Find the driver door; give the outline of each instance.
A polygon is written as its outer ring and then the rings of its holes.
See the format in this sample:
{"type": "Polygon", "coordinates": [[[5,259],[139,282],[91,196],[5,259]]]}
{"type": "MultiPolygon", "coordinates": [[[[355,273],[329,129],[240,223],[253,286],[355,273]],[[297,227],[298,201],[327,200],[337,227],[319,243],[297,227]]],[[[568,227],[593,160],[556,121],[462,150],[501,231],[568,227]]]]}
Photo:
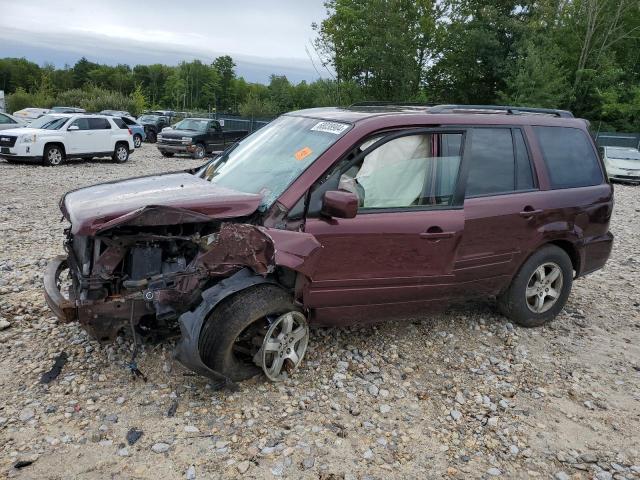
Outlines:
{"type": "Polygon", "coordinates": [[[314,273],[303,293],[305,306],[313,309],[316,322],[323,324],[365,323],[396,316],[403,316],[412,311],[422,311],[426,306],[442,304],[454,283],[453,268],[464,229],[463,191],[458,182],[464,133],[426,130],[415,134],[397,133],[379,140],[356,158],[356,164],[349,164],[339,183],[341,187],[358,195],[360,204],[356,218],[347,219],[315,217],[306,219],[305,231],[312,234],[322,245],[314,273]]]}
{"type": "Polygon", "coordinates": [[[94,131],[90,130],[89,119],[85,117],[80,117],[73,121],[67,128],[66,148],[68,153],[75,154],[82,154],[93,151],[92,150],[94,142],[93,141],[94,131]],[[79,127],[76,129],[68,129],[73,126],[79,127]]]}

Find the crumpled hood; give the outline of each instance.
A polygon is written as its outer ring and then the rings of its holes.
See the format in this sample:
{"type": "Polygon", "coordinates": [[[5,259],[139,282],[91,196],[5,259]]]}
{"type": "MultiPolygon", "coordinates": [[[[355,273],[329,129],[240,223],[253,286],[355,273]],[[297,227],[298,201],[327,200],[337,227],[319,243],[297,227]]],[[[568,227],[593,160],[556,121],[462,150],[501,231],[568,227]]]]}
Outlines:
{"type": "Polygon", "coordinates": [[[60,208],[63,214],[71,223],[71,230],[73,234],[88,235],[123,224],[142,225],[164,225],[206,221],[217,219],[247,216],[255,212],[259,206],[262,197],[260,195],[244,193],[218,186],[208,181],[188,173],[175,173],[134,178],[122,181],[100,184],[72,191],[64,195],[60,202],[60,208]]]}

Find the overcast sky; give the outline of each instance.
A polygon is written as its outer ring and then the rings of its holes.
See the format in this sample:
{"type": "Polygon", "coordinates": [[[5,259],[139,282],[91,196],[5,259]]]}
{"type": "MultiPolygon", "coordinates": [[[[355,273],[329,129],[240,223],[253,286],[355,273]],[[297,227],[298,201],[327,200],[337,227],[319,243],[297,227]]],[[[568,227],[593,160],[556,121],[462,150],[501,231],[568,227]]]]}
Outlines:
{"type": "MultiPolygon", "coordinates": [[[[181,60],[201,59],[209,64],[216,56],[230,54],[238,64],[237,72],[249,81],[267,82],[270,73],[285,74],[293,81],[314,80],[318,76],[304,48],[315,36],[310,23],[322,21],[326,13],[322,0],[32,0],[0,0],[0,57],[24,57],[37,63],[50,62],[57,66],[75,63],[82,55],[95,62],[109,64],[126,63],[130,65],[160,63],[175,65],[181,60]]],[[[328,76],[327,71],[321,71],[322,76],[328,76]]]]}

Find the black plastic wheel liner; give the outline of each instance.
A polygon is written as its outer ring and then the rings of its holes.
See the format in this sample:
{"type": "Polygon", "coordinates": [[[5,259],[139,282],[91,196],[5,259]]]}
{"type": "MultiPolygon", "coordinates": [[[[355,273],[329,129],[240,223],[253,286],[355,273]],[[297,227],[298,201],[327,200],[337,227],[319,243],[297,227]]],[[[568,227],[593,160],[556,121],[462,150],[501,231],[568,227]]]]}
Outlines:
{"type": "Polygon", "coordinates": [[[179,317],[179,322],[181,333],[181,338],[176,347],[174,355],[176,359],[186,367],[201,375],[208,377],[213,381],[212,386],[217,389],[226,388],[236,389],[237,385],[230,379],[221,373],[213,370],[203,363],[198,346],[201,329],[210,312],[226,297],[252,286],[259,284],[278,284],[274,280],[258,275],[248,268],[244,268],[210,288],[202,293],[202,301],[195,310],[186,312],[179,317]]]}

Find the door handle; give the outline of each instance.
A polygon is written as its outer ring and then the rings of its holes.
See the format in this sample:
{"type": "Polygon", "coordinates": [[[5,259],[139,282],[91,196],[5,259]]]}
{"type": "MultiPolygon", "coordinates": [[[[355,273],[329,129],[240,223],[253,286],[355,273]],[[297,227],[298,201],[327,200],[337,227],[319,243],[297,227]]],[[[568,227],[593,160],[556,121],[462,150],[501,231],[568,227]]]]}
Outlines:
{"type": "Polygon", "coordinates": [[[447,232],[443,231],[441,227],[437,226],[432,226],[427,229],[426,232],[419,234],[420,238],[430,240],[438,240],[442,239],[451,238],[457,233],[452,231],[447,232]]]}
{"type": "Polygon", "coordinates": [[[526,218],[530,218],[536,215],[543,213],[543,209],[534,209],[533,207],[529,206],[525,206],[523,210],[518,214],[522,217],[526,218]]]}

